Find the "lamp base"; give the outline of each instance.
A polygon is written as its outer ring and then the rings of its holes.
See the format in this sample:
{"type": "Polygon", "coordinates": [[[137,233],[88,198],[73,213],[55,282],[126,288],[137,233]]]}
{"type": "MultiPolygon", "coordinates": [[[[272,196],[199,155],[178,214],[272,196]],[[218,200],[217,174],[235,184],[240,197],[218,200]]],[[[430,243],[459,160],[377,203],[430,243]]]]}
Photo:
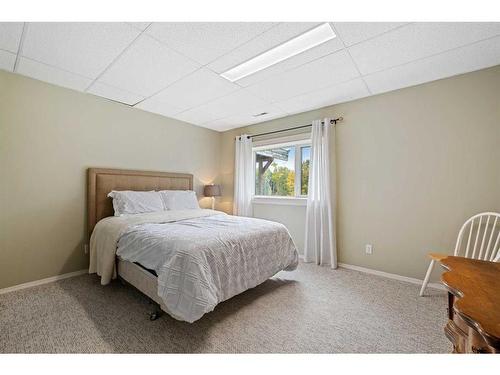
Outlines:
{"type": "Polygon", "coordinates": [[[212,210],[216,209],[215,208],[215,197],[212,197],[212,210]]]}

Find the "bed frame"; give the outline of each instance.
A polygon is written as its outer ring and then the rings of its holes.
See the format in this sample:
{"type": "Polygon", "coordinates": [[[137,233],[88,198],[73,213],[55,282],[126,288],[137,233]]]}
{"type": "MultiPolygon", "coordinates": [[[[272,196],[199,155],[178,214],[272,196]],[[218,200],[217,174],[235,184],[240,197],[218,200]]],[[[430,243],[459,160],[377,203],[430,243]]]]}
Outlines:
{"type": "MultiPolygon", "coordinates": [[[[140,191],[163,190],[193,190],[193,175],[191,174],[114,169],[89,168],[87,176],[88,184],[88,239],[98,221],[106,217],[114,215],[111,198],[107,197],[108,193],[113,190],[131,190],[140,191]]],[[[120,280],[134,287],[147,296],[153,304],[154,308],[150,315],[150,320],[156,320],[165,308],[157,292],[157,277],[151,272],[136,264],[117,258],[117,273],[120,280]]]]}

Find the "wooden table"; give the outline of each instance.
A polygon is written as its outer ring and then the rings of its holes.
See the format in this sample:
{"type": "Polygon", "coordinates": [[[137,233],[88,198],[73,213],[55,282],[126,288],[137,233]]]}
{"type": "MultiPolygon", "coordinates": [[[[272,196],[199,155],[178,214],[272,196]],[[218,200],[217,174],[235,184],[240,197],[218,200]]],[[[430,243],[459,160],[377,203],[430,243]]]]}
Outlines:
{"type": "Polygon", "coordinates": [[[445,328],[445,334],[453,344],[453,353],[500,353],[500,263],[476,260],[459,257],[450,256],[440,261],[442,265],[446,270],[440,278],[449,292],[449,321],[445,328]]]}

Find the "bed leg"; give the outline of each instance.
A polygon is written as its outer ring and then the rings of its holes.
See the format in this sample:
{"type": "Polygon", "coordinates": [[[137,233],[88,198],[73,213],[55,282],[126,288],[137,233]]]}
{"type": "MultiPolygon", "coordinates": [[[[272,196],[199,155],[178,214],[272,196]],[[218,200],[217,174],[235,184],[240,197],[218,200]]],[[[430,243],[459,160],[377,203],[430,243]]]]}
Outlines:
{"type": "Polygon", "coordinates": [[[149,314],[149,320],[152,321],[156,320],[163,314],[163,310],[162,312],[160,305],[153,301],[151,301],[149,302],[153,305],[153,309],[149,314]]]}

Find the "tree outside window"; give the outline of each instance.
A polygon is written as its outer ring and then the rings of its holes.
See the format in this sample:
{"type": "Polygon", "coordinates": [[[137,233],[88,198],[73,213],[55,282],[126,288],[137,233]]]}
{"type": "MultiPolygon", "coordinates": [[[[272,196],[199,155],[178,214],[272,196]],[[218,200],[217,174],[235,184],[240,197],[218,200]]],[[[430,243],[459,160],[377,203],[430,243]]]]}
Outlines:
{"type": "Polygon", "coordinates": [[[310,160],[310,145],[297,144],[283,147],[270,146],[269,148],[254,150],[255,170],[255,196],[274,196],[291,197],[306,196],[308,187],[309,166],[310,160]]]}

